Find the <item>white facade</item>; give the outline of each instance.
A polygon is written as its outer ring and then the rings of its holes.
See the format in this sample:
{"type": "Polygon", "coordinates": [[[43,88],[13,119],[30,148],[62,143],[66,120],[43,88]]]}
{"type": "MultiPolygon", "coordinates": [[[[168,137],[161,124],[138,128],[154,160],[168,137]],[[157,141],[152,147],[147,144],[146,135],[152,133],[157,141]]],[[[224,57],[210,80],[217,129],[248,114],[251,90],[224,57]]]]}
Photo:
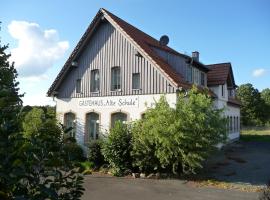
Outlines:
{"type": "Polygon", "coordinates": [[[229,96],[228,93],[227,84],[225,83],[224,85],[220,85],[213,87],[209,88],[217,95],[217,98],[214,103],[214,106],[219,109],[225,108],[224,109],[224,116],[226,116],[229,122],[228,125],[228,134],[229,132],[228,139],[230,140],[234,140],[239,138],[240,134],[240,107],[238,106],[228,105],[229,96]]]}
{"type": "MultiPolygon", "coordinates": [[[[76,134],[76,140],[81,144],[85,144],[86,120],[86,114],[93,112],[99,114],[99,122],[100,130],[103,134],[107,132],[111,126],[111,115],[118,112],[125,113],[128,121],[133,121],[141,118],[143,113],[149,108],[154,106],[155,102],[159,100],[162,95],[157,93],[156,95],[143,95],[121,96],[99,97],[81,98],[55,99],[56,103],[56,108],[57,116],[60,122],[64,124],[64,115],[67,113],[71,113],[75,114],[76,134]]],[[[175,107],[177,97],[175,92],[174,94],[166,94],[165,96],[170,106],[175,107]]]]}

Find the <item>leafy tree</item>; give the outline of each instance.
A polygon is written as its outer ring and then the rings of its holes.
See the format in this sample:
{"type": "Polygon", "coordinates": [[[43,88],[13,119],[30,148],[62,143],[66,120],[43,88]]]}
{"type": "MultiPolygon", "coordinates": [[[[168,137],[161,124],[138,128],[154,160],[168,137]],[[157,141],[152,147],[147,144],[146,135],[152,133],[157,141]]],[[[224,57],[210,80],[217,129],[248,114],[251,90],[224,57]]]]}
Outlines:
{"type": "Polygon", "coordinates": [[[130,130],[127,125],[122,123],[119,121],[117,121],[114,126],[112,129],[111,127],[108,137],[104,142],[104,144],[102,150],[102,154],[104,155],[105,161],[107,161],[110,165],[113,171],[112,171],[114,175],[118,176],[123,174],[127,169],[131,169],[132,163],[130,155],[131,147],[131,134],[130,130]]]}
{"type": "Polygon", "coordinates": [[[25,162],[25,177],[20,181],[21,185],[20,187],[25,189],[22,196],[26,199],[35,199],[39,200],[46,199],[58,200],[60,199],[65,200],[72,199],[76,200],[80,198],[84,190],[82,186],[83,178],[79,172],[79,168],[76,167],[76,162],[73,162],[73,158],[69,156],[69,152],[65,150],[66,145],[63,138],[63,132],[60,127],[56,124],[54,120],[47,120],[39,127],[35,135],[27,140],[21,149],[23,150],[25,162]]]}
{"type": "Polygon", "coordinates": [[[29,138],[30,137],[34,136],[34,135],[38,134],[38,130],[39,128],[45,120],[45,114],[43,110],[39,108],[34,108],[26,114],[23,120],[23,124],[22,122],[24,132],[24,136],[29,138]]]}
{"type": "Polygon", "coordinates": [[[9,47],[0,45],[0,199],[17,199],[26,200],[30,199],[41,200],[47,199],[56,200],[60,199],[65,200],[71,199],[75,200],[80,199],[83,190],[82,185],[83,179],[76,167],[76,163],[71,160],[64,149],[63,132],[56,124],[55,119],[46,120],[34,129],[35,133],[35,137],[24,138],[22,134],[21,118],[22,103],[21,99],[22,95],[19,94],[18,82],[16,81],[17,73],[13,63],[8,62],[9,55],[4,52],[9,47]]]}
{"type": "Polygon", "coordinates": [[[223,110],[218,110],[213,108],[212,101],[210,97],[203,93],[199,93],[195,87],[190,90],[187,98],[185,98],[183,94],[180,94],[177,101],[176,108],[171,108],[165,98],[166,97],[161,98],[159,102],[156,103],[156,107],[148,110],[145,115],[145,118],[136,122],[132,130],[133,136],[133,147],[132,154],[134,157],[134,165],[140,168],[141,171],[149,172],[158,171],[163,169],[172,171],[174,173],[195,173],[198,168],[202,167],[201,163],[202,163],[213,149],[215,149],[217,144],[226,140],[226,120],[223,116],[223,110]]]}
{"type": "Polygon", "coordinates": [[[236,91],[237,97],[241,102],[242,103],[241,108],[241,121],[244,126],[261,125],[263,125],[265,121],[265,114],[264,107],[265,109],[265,104],[261,97],[260,93],[258,89],[254,88],[252,84],[248,83],[249,84],[244,84],[238,87],[236,91]]]}
{"type": "Polygon", "coordinates": [[[267,115],[265,116],[267,121],[270,122],[270,88],[265,88],[267,89],[262,90],[261,94],[261,98],[263,99],[265,103],[265,106],[264,113],[267,115]]]}
{"type": "Polygon", "coordinates": [[[23,96],[19,94],[18,82],[16,81],[17,75],[16,69],[14,67],[14,63],[9,63],[10,54],[6,54],[5,50],[9,47],[5,45],[3,47],[0,42],[0,199],[7,199],[11,196],[13,192],[17,192],[17,190],[14,186],[23,174],[23,168],[15,163],[20,158],[20,154],[19,150],[22,144],[22,134],[20,134],[19,115],[20,110],[22,106],[22,102],[20,98],[23,96]]]}

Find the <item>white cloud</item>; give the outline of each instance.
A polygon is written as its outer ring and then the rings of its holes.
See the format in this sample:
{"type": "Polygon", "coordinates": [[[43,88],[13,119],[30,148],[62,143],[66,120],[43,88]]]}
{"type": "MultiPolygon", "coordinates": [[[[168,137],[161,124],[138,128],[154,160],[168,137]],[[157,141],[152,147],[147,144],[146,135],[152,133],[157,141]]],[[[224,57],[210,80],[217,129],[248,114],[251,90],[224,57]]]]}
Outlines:
{"type": "Polygon", "coordinates": [[[32,23],[24,21],[12,21],[8,26],[9,33],[14,39],[18,40],[18,46],[11,50],[11,61],[14,61],[20,77],[31,77],[42,76],[57,60],[61,58],[69,47],[68,41],[59,41],[59,37],[56,29],[42,30],[38,23],[32,23]]]}
{"type": "Polygon", "coordinates": [[[256,77],[260,77],[266,74],[267,71],[265,69],[261,68],[257,69],[255,69],[252,73],[253,76],[256,77]]]}
{"type": "Polygon", "coordinates": [[[44,105],[48,105],[55,106],[56,103],[52,100],[54,99],[50,97],[46,97],[45,93],[40,93],[28,94],[27,91],[22,99],[23,99],[23,104],[24,106],[29,105],[33,106],[35,105],[39,106],[44,105]]]}

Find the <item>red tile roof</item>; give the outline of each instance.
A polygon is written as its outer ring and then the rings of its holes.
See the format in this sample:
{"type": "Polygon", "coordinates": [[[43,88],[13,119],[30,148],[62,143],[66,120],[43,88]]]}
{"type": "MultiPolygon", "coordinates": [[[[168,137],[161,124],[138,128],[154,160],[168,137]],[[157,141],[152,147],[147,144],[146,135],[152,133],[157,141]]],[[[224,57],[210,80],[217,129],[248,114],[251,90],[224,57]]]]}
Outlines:
{"type": "Polygon", "coordinates": [[[210,86],[220,85],[225,84],[230,77],[231,74],[233,87],[235,87],[234,79],[233,79],[231,63],[219,63],[217,64],[206,65],[210,68],[208,69],[210,69],[208,73],[207,74],[207,85],[210,86]]]}

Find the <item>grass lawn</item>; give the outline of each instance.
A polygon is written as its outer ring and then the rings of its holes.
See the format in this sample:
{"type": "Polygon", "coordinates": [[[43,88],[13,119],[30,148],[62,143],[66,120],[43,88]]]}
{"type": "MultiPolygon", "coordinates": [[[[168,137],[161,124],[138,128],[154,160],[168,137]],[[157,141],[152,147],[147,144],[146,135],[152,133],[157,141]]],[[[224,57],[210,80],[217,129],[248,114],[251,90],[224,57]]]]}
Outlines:
{"type": "Polygon", "coordinates": [[[241,130],[241,132],[240,139],[243,141],[265,141],[270,142],[270,128],[253,128],[251,129],[247,129],[241,130]]]}

